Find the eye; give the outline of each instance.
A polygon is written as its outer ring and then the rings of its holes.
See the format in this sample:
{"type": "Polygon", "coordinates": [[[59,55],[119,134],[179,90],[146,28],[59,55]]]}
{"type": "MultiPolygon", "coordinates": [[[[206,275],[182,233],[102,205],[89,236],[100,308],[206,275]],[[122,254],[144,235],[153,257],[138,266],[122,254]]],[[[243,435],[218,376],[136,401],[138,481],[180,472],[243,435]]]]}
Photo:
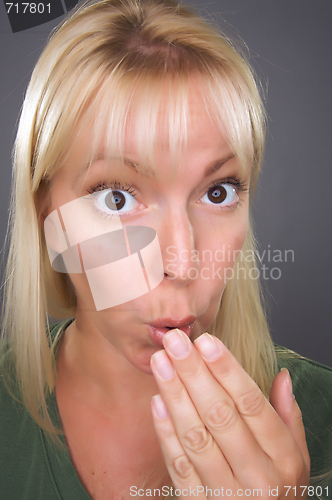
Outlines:
{"type": "Polygon", "coordinates": [[[224,184],[216,185],[210,188],[207,192],[201,199],[202,202],[209,204],[213,204],[217,205],[228,206],[238,202],[238,195],[236,190],[234,186],[229,184],[224,184]]]}
{"type": "Polygon", "coordinates": [[[135,199],[133,195],[125,191],[110,189],[106,189],[97,194],[95,198],[95,202],[98,208],[105,212],[111,214],[115,212],[124,213],[128,212],[136,208],[139,204],[135,199]]]}

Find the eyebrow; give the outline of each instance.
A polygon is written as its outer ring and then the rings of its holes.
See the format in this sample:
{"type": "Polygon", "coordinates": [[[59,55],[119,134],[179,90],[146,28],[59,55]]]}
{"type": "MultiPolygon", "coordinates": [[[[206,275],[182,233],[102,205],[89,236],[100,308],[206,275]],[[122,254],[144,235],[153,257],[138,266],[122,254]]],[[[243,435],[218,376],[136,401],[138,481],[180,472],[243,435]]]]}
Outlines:
{"type": "Polygon", "coordinates": [[[124,157],[123,161],[125,165],[126,166],[130,169],[139,174],[146,177],[155,178],[157,177],[155,170],[147,165],[143,166],[136,162],[128,159],[129,158],[124,157]]]}
{"type": "MultiPolygon", "coordinates": [[[[215,160],[207,166],[203,175],[203,178],[209,177],[219,170],[220,170],[223,165],[236,156],[233,152],[227,156],[223,158],[215,160]]],[[[125,157],[123,160],[124,165],[130,169],[141,175],[151,177],[155,177],[155,173],[154,170],[146,166],[144,168],[136,162],[129,159],[125,157]]],[[[104,158],[102,155],[97,158],[99,160],[103,160],[104,158]]]]}
{"type": "Polygon", "coordinates": [[[203,175],[203,177],[208,177],[215,173],[216,172],[226,163],[230,160],[234,158],[235,158],[235,154],[231,153],[230,155],[224,158],[213,161],[206,169],[203,175]]]}
{"type": "MultiPolygon", "coordinates": [[[[211,163],[208,166],[205,171],[203,175],[204,178],[210,176],[216,172],[226,163],[230,160],[234,158],[235,158],[235,154],[231,153],[231,154],[224,158],[215,160],[211,163]]],[[[127,167],[134,170],[136,173],[140,173],[142,175],[149,175],[144,172],[141,171],[141,167],[135,162],[132,161],[127,158],[124,158],[124,162],[127,167]]],[[[152,169],[147,169],[150,173],[150,175],[154,173],[152,169]]]]}
{"type": "MultiPolygon", "coordinates": [[[[143,175],[147,175],[153,176],[154,174],[153,170],[148,168],[149,167],[145,167],[144,172],[142,167],[136,162],[129,159],[125,157],[121,159],[123,163],[125,166],[139,174],[143,175]]],[[[81,176],[85,171],[94,166],[94,163],[101,160],[102,161],[108,160],[113,158],[108,158],[106,157],[102,154],[98,154],[95,158],[85,165],[80,174],[81,176]]],[[[118,160],[121,158],[114,157],[113,159],[118,160]]]]}

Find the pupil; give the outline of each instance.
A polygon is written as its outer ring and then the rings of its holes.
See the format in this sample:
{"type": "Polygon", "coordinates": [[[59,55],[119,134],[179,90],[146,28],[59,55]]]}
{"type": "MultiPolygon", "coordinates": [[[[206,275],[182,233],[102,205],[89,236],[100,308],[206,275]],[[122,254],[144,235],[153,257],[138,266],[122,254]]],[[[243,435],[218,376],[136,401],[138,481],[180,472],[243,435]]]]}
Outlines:
{"type": "Polygon", "coordinates": [[[125,197],[122,192],[116,191],[111,191],[106,195],[105,199],[105,203],[107,207],[111,210],[115,210],[113,211],[120,210],[125,204],[125,197]]]}
{"type": "Polygon", "coordinates": [[[208,192],[208,197],[211,202],[216,203],[220,203],[225,200],[226,196],[227,196],[227,192],[225,188],[221,186],[222,187],[214,188],[208,192]]]}

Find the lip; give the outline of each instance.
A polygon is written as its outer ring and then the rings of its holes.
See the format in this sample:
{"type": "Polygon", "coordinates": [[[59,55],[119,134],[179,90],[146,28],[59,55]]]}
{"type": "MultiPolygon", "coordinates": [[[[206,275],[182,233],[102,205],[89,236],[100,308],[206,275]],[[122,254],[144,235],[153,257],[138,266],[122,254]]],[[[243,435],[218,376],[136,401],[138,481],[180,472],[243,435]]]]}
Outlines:
{"type": "Polygon", "coordinates": [[[182,330],[190,338],[196,320],[195,316],[189,316],[181,319],[167,318],[158,319],[148,325],[150,336],[152,341],[154,345],[160,348],[163,348],[163,338],[166,333],[172,329],[178,328],[182,330]]]}

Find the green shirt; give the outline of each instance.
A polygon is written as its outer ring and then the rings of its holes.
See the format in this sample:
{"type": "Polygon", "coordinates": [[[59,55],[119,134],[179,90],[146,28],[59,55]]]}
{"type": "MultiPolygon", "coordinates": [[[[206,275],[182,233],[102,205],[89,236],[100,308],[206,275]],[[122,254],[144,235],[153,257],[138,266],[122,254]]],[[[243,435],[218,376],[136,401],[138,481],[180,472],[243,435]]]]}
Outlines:
{"type": "MultiPolygon", "coordinates": [[[[0,499],[8,500],[91,500],[79,479],[73,465],[63,435],[61,439],[64,445],[63,449],[56,447],[48,441],[45,434],[32,418],[23,405],[14,400],[8,393],[1,380],[0,387],[0,499]]],[[[302,411],[312,466],[312,475],[317,475],[324,471],[332,468],[332,369],[299,356],[283,348],[276,347],[279,367],[287,367],[292,377],[294,394],[302,411]]],[[[49,399],[49,408],[52,419],[57,428],[61,427],[54,393],[49,399]]],[[[323,486],[322,492],[324,497],[332,498],[332,479],[327,486],[319,482],[314,483],[323,486]]]]}

